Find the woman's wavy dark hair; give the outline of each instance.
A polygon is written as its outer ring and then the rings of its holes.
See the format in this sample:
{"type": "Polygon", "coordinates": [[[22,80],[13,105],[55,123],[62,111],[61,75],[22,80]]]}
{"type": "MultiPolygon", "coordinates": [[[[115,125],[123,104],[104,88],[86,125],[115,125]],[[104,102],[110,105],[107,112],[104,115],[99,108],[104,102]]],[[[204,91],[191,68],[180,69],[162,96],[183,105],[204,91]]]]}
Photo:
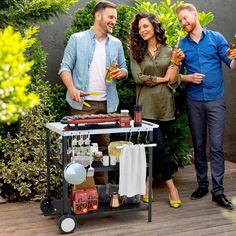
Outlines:
{"type": "Polygon", "coordinates": [[[131,24],[130,34],[129,39],[129,47],[131,51],[133,58],[139,63],[143,60],[145,55],[147,51],[147,41],[143,40],[139,33],[138,24],[141,18],[147,18],[150,22],[154,28],[154,33],[158,42],[163,45],[166,45],[166,42],[165,29],[159,19],[154,14],[150,13],[137,13],[134,20],[131,24]]]}

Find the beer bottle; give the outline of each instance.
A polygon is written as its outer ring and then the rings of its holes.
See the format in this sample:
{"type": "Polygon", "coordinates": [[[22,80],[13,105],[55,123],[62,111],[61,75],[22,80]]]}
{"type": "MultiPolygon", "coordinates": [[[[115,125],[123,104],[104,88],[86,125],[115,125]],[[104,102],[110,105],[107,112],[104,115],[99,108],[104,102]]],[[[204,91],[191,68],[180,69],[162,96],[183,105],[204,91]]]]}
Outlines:
{"type": "Polygon", "coordinates": [[[236,34],[235,32],[234,38],[231,44],[230,43],[230,47],[228,53],[228,58],[233,59],[230,55],[230,52],[235,49],[236,49],[236,34]]]}
{"type": "Polygon", "coordinates": [[[113,60],[111,65],[110,66],[107,70],[106,77],[105,76],[105,81],[109,83],[112,82],[111,76],[111,72],[119,67],[118,66],[118,65],[116,61],[114,60],[113,60]]]}
{"type": "Polygon", "coordinates": [[[176,58],[178,50],[179,50],[180,36],[181,35],[179,35],[175,46],[172,51],[172,52],[171,56],[170,61],[175,64],[176,62],[177,64],[177,58],[176,58]]]}

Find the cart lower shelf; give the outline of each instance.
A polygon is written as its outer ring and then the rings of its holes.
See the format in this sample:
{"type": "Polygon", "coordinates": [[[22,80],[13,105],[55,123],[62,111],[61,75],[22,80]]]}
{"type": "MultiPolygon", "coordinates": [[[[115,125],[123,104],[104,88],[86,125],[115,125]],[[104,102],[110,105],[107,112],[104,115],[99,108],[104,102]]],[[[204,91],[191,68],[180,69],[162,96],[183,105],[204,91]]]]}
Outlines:
{"type": "MultiPolygon", "coordinates": [[[[149,205],[142,202],[135,204],[125,204],[118,206],[120,207],[114,208],[110,207],[109,203],[99,203],[98,210],[94,211],[91,211],[85,214],[74,214],[72,211],[68,212],[63,212],[63,200],[61,199],[57,199],[45,198],[41,201],[40,206],[41,210],[45,216],[50,216],[55,215],[59,216],[57,224],[59,229],[62,233],[72,233],[75,229],[78,224],[78,220],[81,219],[89,218],[94,217],[99,217],[110,216],[114,214],[118,214],[120,213],[147,210],[149,205]]],[[[70,204],[70,200],[68,198],[68,204],[70,204]]]]}
{"type": "Polygon", "coordinates": [[[119,206],[121,207],[113,208],[112,208],[108,205],[110,204],[99,204],[98,210],[94,211],[92,211],[86,214],[76,215],[77,218],[82,219],[80,218],[85,218],[95,216],[105,216],[120,213],[135,211],[146,210],[148,209],[148,205],[144,203],[141,202],[137,204],[126,204],[119,206]]]}
{"type": "MultiPolygon", "coordinates": [[[[80,214],[78,215],[71,212],[66,213],[62,211],[63,207],[63,201],[62,199],[56,200],[58,199],[50,199],[46,198],[41,201],[41,211],[42,211],[44,215],[61,215],[68,214],[68,213],[77,217],[78,218],[85,218],[93,216],[104,216],[109,215],[116,214],[120,212],[129,212],[134,211],[147,210],[148,208],[148,204],[141,202],[140,202],[136,204],[125,204],[118,206],[120,207],[114,208],[110,207],[109,203],[99,203],[98,210],[87,212],[89,213],[84,214],[80,214]]],[[[68,204],[70,204],[70,200],[68,198],[68,204]]]]}

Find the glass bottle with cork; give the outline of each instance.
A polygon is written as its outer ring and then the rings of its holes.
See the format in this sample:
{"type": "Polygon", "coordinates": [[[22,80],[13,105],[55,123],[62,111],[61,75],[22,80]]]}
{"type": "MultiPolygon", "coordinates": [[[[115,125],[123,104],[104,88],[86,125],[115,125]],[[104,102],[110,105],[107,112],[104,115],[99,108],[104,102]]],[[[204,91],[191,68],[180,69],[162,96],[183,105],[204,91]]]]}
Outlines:
{"type": "Polygon", "coordinates": [[[170,59],[171,63],[178,65],[180,65],[177,63],[179,63],[177,59],[177,53],[179,49],[179,45],[180,41],[181,38],[179,34],[175,47],[174,45],[174,47],[171,54],[171,58],[170,59]]]}
{"type": "Polygon", "coordinates": [[[230,52],[235,49],[236,49],[236,34],[235,32],[234,38],[231,44],[230,43],[230,47],[228,51],[228,58],[233,59],[230,55],[230,52]]]}

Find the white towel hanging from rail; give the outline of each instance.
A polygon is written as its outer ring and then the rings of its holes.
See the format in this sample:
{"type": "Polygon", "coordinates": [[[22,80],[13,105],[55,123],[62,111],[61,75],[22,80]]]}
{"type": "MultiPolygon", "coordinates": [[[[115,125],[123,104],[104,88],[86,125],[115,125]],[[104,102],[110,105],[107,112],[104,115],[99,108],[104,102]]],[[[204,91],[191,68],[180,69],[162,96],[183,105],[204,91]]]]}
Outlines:
{"type": "Polygon", "coordinates": [[[139,144],[135,145],[124,145],[120,157],[120,165],[119,186],[119,193],[121,196],[126,195],[129,197],[131,197],[135,195],[140,194],[142,195],[145,194],[146,166],[146,156],[145,151],[144,144],[139,144]]]}

